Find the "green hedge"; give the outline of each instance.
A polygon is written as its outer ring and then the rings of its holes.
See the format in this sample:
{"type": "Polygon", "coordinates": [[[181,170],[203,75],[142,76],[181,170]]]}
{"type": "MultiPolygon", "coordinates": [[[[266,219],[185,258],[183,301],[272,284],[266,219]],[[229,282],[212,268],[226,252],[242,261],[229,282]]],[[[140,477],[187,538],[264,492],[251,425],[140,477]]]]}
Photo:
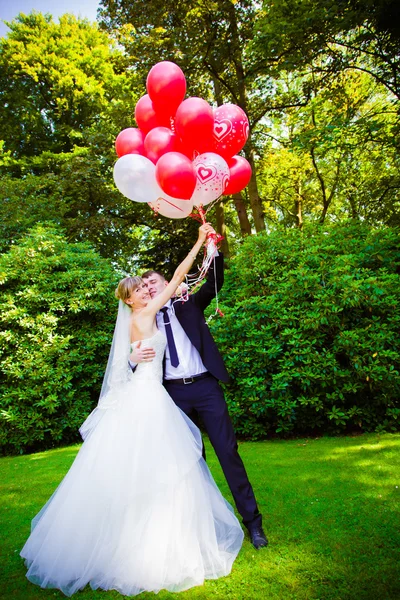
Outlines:
{"type": "Polygon", "coordinates": [[[233,381],[226,387],[226,396],[238,435],[257,439],[272,433],[283,434],[338,433],[355,430],[372,431],[393,431],[400,428],[400,399],[400,252],[399,229],[373,229],[357,224],[315,227],[302,234],[295,230],[279,231],[248,237],[226,272],[225,284],[220,299],[220,306],[225,314],[224,318],[213,318],[210,325],[233,381]]]}
{"type": "Polygon", "coordinates": [[[76,441],[79,437],[78,428],[97,401],[111,341],[116,312],[116,304],[113,293],[119,277],[108,260],[102,259],[87,243],[69,243],[58,229],[53,226],[38,225],[6,254],[0,255],[0,387],[0,451],[4,453],[30,451],[76,441]]]}

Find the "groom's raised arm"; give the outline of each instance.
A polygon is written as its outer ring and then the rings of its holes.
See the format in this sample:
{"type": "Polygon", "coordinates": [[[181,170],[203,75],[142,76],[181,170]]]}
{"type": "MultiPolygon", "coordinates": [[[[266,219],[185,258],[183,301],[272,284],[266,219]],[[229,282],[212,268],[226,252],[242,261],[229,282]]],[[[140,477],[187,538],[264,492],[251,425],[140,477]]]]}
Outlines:
{"type": "Polygon", "coordinates": [[[220,251],[212,262],[207,274],[205,283],[201,287],[192,297],[197,306],[204,311],[214,298],[217,290],[219,292],[223,285],[224,279],[224,259],[223,255],[220,251]]]}

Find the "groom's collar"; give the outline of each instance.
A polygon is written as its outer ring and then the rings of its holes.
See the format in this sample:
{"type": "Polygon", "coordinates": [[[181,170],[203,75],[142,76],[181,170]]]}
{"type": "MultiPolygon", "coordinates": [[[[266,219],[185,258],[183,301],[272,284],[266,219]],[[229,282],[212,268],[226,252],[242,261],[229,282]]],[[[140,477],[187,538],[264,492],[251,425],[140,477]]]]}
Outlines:
{"type": "Polygon", "coordinates": [[[167,307],[169,309],[170,309],[172,305],[172,301],[170,298],[164,305],[162,308],[167,307]]]}

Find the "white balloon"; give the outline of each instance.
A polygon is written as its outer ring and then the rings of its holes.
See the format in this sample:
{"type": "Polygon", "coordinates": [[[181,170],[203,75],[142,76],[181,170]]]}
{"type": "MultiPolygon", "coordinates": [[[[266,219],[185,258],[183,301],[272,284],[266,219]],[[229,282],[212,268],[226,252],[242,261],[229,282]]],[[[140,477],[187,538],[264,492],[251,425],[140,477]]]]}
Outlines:
{"type": "Polygon", "coordinates": [[[177,219],[189,216],[193,209],[193,202],[190,200],[175,199],[167,195],[161,191],[160,197],[155,202],[149,203],[150,208],[158,214],[160,214],[166,217],[177,219]]]}
{"type": "Polygon", "coordinates": [[[191,199],[195,206],[206,205],[216,199],[224,193],[229,181],[229,168],[227,163],[219,154],[208,152],[198,155],[193,162],[196,174],[196,187],[191,199]]]}
{"type": "Polygon", "coordinates": [[[114,166],[114,180],[117,188],[124,196],[133,201],[138,202],[153,202],[162,194],[155,177],[155,165],[146,157],[136,154],[127,154],[118,159],[114,166]]]}

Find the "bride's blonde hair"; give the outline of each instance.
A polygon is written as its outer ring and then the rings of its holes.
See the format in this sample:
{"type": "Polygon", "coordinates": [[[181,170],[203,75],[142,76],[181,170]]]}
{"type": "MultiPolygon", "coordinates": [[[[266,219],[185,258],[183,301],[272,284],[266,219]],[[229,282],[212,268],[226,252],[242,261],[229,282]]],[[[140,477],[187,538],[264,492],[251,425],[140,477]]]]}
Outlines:
{"type": "Polygon", "coordinates": [[[117,289],[115,291],[115,296],[124,302],[128,299],[136,288],[144,282],[140,276],[135,276],[133,277],[127,277],[121,280],[118,285],[117,289]]]}

